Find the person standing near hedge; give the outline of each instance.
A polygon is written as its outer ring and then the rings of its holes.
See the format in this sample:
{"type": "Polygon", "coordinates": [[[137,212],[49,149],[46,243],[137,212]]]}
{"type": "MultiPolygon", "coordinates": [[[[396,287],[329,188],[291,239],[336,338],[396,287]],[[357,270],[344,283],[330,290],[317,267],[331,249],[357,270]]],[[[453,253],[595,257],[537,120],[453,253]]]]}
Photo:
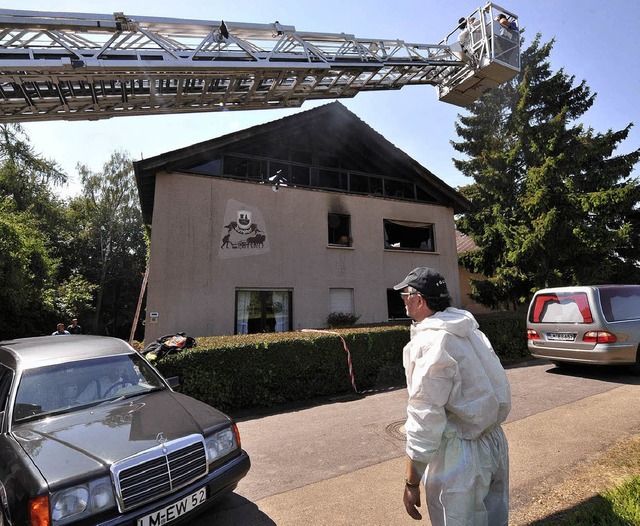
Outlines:
{"type": "Polygon", "coordinates": [[[424,482],[428,512],[433,526],[449,525],[500,526],[508,524],[509,491],[508,443],[501,426],[510,411],[511,403],[510,386],[505,372],[488,339],[478,328],[478,323],[470,312],[450,307],[451,301],[445,280],[439,272],[427,267],[417,267],[393,289],[401,291],[407,314],[412,318],[411,339],[404,349],[403,358],[409,396],[405,429],[407,460],[403,501],[408,514],[417,521],[423,517],[418,509],[421,505],[420,483],[424,482]]]}

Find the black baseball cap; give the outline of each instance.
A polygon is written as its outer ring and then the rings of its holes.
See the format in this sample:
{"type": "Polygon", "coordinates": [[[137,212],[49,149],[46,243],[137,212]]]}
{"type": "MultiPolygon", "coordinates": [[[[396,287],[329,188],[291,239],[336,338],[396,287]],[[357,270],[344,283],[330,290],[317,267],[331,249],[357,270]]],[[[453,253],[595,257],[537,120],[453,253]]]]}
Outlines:
{"type": "Polygon", "coordinates": [[[445,279],[439,272],[434,269],[427,267],[417,267],[409,273],[405,279],[400,283],[394,286],[394,290],[400,290],[406,287],[410,286],[417,290],[422,296],[430,298],[447,298],[449,295],[445,279]]]}

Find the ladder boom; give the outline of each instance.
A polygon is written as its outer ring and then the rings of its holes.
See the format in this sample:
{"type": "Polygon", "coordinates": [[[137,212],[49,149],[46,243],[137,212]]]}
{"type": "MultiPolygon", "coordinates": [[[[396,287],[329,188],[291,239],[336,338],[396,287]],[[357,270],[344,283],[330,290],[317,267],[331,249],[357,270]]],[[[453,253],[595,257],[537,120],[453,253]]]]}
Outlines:
{"type": "Polygon", "coordinates": [[[473,52],[461,53],[452,40],[455,30],[438,44],[408,43],[398,39],[360,38],[344,33],[299,32],[292,26],[278,23],[258,24],[135,16],[10,10],[0,10],[0,122],[67,119],[96,119],[128,115],[298,107],[307,100],[352,97],[361,91],[399,89],[407,85],[431,85],[436,87],[442,100],[464,106],[476,100],[483,91],[515,76],[519,70],[519,37],[515,63],[492,60],[493,46],[499,39],[493,30],[494,5],[488,4],[474,13],[483,20],[482,30],[476,34],[473,52]],[[500,75],[482,73],[497,65],[500,75]]]}

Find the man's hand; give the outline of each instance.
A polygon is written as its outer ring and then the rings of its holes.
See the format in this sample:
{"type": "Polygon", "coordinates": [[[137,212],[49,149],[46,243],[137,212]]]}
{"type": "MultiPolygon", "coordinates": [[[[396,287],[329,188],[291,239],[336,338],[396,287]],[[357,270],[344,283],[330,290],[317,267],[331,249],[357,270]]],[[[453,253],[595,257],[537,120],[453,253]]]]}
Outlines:
{"type": "Polygon", "coordinates": [[[418,520],[422,519],[422,515],[417,508],[421,506],[420,488],[418,487],[413,488],[406,485],[405,486],[403,498],[403,501],[407,512],[413,519],[418,520]]]}

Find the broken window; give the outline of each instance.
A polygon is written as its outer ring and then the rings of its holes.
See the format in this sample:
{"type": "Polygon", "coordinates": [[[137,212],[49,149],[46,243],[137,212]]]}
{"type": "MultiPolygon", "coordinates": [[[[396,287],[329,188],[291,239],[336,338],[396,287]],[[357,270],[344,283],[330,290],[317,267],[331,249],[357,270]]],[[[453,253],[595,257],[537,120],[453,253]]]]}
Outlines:
{"type": "Polygon", "coordinates": [[[391,249],[421,251],[433,252],[435,249],[433,225],[428,223],[422,223],[384,219],[383,223],[384,227],[384,248],[391,249]]]}
{"type": "Polygon", "coordinates": [[[342,214],[330,213],[328,215],[328,244],[336,246],[345,246],[350,247],[352,243],[350,225],[350,216],[342,214]]]}

